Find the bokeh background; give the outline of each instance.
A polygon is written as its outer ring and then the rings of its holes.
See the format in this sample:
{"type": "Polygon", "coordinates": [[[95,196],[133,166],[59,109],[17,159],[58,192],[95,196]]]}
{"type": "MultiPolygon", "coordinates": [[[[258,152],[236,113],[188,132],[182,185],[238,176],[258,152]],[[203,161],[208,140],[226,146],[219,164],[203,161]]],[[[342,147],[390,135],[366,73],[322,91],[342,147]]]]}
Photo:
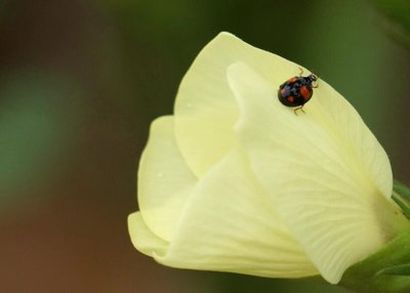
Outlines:
{"type": "Polygon", "coordinates": [[[259,278],[232,274],[178,270],[161,266],[136,251],[129,240],[126,223],[127,215],[137,209],[136,192],[136,172],[138,159],[146,141],[150,121],[158,116],[172,113],[174,97],[181,78],[200,49],[221,30],[230,31],[253,45],[274,52],[309,68],[336,88],[354,105],[385,148],[391,159],[395,177],[410,184],[409,152],[410,140],[409,41],[410,13],[408,0],[309,0],[277,1],[213,0],[203,1],[185,0],[165,1],[143,0],[1,0],[0,8],[0,292],[145,292],[149,293],[312,292],[349,292],[323,283],[320,278],[292,281],[259,278]]]}

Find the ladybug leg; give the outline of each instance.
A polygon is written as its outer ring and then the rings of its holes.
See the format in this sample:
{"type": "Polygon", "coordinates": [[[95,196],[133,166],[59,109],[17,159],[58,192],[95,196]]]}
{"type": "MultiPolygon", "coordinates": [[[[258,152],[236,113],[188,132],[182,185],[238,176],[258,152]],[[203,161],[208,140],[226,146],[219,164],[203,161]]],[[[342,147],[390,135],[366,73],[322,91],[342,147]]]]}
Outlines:
{"type": "Polygon", "coordinates": [[[298,67],[300,71],[299,73],[299,76],[302,76],[304,71],[302,67],[298,66],[300,67],[298,67]]]}
{"type": "Polygon", "coordinates": [[[295,115],[297,116],[297,114],[298,116],[297,111],[300,110],[304,113],[306,112],[303,110],[303,105],[298,107],[297,107],[293,109],[295,115]]]}

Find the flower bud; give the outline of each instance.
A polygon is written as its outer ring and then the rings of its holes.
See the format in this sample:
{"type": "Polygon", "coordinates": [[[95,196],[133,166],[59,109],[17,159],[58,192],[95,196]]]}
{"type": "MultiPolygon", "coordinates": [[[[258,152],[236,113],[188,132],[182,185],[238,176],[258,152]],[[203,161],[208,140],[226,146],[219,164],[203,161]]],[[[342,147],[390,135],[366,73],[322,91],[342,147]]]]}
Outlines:
{"type": "Polygon", "coordinates": [[[386,153],[352,106],[320,77],[310,102],[304,105],[304,112],[296,115],[292,109],[281,104],[277,97],[279,86],[288,79],[299,74],[300,66],[271,53],[255,48],[228,33],[221,33],[203,49],[183,79],[176,99],[174,115],[162,117],[153,122],[148,143],[141,158],[138,175],[138,199],[140,211],[129,215],[129,232],[136,248],[164,265],[183,268],[232,272],[269,277],[292,278],[320,274],[331,283],[338,283],[346,269],[375,252],[400,232],[409,228],[408,222],[392,199],[392,172],[386,153]]]}

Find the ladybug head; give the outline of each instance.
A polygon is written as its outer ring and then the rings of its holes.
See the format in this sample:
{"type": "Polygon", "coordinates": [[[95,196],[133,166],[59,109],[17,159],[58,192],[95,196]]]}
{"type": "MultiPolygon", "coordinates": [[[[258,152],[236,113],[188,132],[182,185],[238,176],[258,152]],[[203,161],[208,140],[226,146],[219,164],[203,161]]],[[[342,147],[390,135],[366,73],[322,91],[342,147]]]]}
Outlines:
{"type": "Polygon", "coordinates": [[[311,82],[317,81],[318,77],[314,74],[311,74],[307,77],[309,78],[311,82]]]}

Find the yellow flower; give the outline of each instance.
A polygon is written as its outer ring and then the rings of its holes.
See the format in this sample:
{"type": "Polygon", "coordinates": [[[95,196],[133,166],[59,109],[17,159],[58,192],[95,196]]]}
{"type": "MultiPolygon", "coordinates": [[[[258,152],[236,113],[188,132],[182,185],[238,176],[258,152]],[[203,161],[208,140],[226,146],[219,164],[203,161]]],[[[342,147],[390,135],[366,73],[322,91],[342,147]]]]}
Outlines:
{"type": "Polygon", "coordinates": [[[138,176],[138,198],[140,211],[129,215],[129,230],[133,244],[140,251],[152,257],[161,264],[182,268],[233,272],[268,277],[294,278],[320,274],[330,283],[337,283],[346,269],[376,251],[403,229],[407,229],[407,221],[390,198],[392,190],[392,175],[388,156],[352,106],[328,84],[321,79],[310,102],[305,105],[305,113],[296,114],[277,100],[278,85],[299,72],[298,65],[268,52],[252,47],[229,33],[221,33],[205,47],[196,59],[181,83],[175,105],[175,115],[158,118],[152,124],[148,143],[141,158],[138,176]]]}

